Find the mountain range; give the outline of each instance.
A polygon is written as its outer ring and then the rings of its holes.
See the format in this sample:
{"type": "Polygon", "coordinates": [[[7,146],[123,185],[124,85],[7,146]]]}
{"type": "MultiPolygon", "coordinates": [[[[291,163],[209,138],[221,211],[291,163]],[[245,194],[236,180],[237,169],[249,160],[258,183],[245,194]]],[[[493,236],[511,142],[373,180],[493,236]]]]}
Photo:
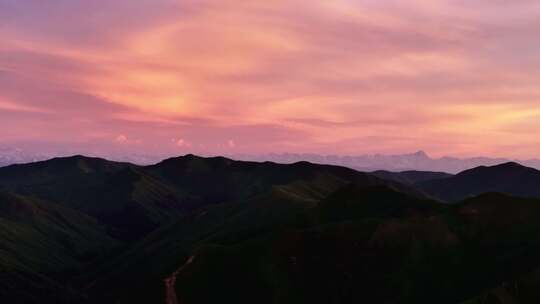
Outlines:
{"type": "MultiPolygon", "coordinates": [[[[303,161],[307,161],[312,163],[333,165],[346,167],[365,172],[382,170],[398,172],[405,171],[427,171],[442,172],[454,174],[480,166],[492,166],[509,162],[516,162],[529,167],[540,169],[540,159],[519,160],[504,158],[477,157],[467,158],[445,157],[433,158],[423,151],[419,151],[411,154],[386,155],[380,154],[351,156],[343,155],[325,155],[305,153],[299,154],[292,153],[244,154],[233,154],[227,155],[228,158],[236,160],[262,162],[268,161],[277,163],[290,164],[303,161]]],[[[46,160],[54,157],[71,155],[81,152],[73,151],[67,151],[60,149],[47,152],[36,153],[31,149],[26,149],[3,146],[0,150],[0,167],[12,164],[18,164],[46,160]]],[[[147,153],[129,152],[114,152],[116,153],[92,152],[93,157],[102,157],[122,162],[129,162],[140,165],[148,165],[156,163],[171,156],[167,154],[156,155],[147,153]]]]}
{"type": "Polygon", "coordinates": [[[343,167],[302,162],[283,164],[268,162],[237,161],[222,157],[207,158],[191,155],[170,158],[153,165],[145,166],[77,155],[0,168],[0,297],[8,303],[235,303],[537,303],[540,244],[540,171],[515,163],[473,168],[457,174],[425,171],[379,171],[367,173],[343,167]]]}
{"type": "Polygon", "coordinates": [[[484,157],[462,158],[449,157],[433,158],[423,151],[419,151],[411,154],[387,155],[378,154],[368,155],[352,156],[330,155],[308,154],[297,154],[291,153],[277,154],[273,153],[260,155],[251,155],[243,154],[231,155],[230,157],[237,160],[260,161],[270,161],[278,163],[292,163],[300,161],[308,161],[314,163],[328,164],[348,167],[362,171],[375,171],[379,170],[392,171],[430,171],[451,173],[453,174],[480,166],[491,166],[511,162],[517,162],[526,166],[540,169],[540,160],[536,159],[522,160],[515,160],[504,158],[494,158],[484,157]]]}

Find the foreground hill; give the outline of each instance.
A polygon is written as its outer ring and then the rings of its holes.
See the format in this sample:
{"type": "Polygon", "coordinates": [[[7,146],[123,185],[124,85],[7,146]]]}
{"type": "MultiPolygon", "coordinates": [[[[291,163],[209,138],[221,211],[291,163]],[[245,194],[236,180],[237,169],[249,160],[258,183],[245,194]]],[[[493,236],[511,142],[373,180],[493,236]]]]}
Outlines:
{"type": "Polygon", "coordinates": [[[199,246],[190,256],[187,263],[175,275],[176,296],[184,303],[213,303],[223,296],[237,303],[250,303],[254,299],[260,303],[444,303],[457,303],[469,296],[512,277],[529,272],[528,267],[539,265],[535,257],[540,252],[539,241],[540,226],[537,220],[540,215],[540,200],[520,200],[498,195],[489,195],[470,200],[458,205],[440,209],[433,203],[419,201],[385,189],[349,189],[341,190],[312,211],[321,215],[312,224],[291,226],[268,235],[241,241],[199,246]],[[203,293],[208,288],[217,293],[203,293]],[[385,201],[384,207],[376,206],[385,201]],[[506,219],[500,222],[503,213],[506,219]],[[335,204],[342,205],[334,210],[335,204]],[[236,286],[247,286],[240,289],[236,286]]]}
{"type": "Polygon", "coordinates": [[[505,164],[489,167],[480,167],[465,171],[449,178],[430,180],[417,185],[432,196],[445,201],[456,201],[488,192],[499,192],[522,197],[540,197],[540,171],[535,169],[526,167],[516,163],[505,163],[505,164]]]}
{"type": "Polygon", "coordinates": [[[158,231],[104,268],[113,271],[100,273],[98,281],[89,291],[97,302],[108,302],[118,298],[123,303],[146,303],[154,301],[172,303],[215,303],[221,301],[237,303],[444,303],[457,303],[473,297],[512,278],[517,278],[540,266],[536,257],[540,252],[540,200],[514,198],[500,194],[487,194],[453,205],[416,198],[383,186],[367,187],[347,184],[314,205],[291,197],[279,190],[246,203],[211,206],[158,231]]]}
{"type": "MultiPolygon", "coordinates": [[[[80,156],[0,168],[0,297],[10,303],[213,303],[457,303],[482,300],[509,282],[528,281],[540,267],[540,199],[519,198],[499,193],[486,193],[472,197],[478,191],[500,191],[521,195],[519,182],[532,189],[537,171],[513,164],[473,170],[485,172],[459,183],[455,182],[472,173],[466,172],[453,176],[420,172],[397,174],[385,173],[390,180],[344,168],[303,162],[287,165],[270,163],[240,162],[224,158],[204,158],[188,155],[145,167],[80,156]],[[448,199],[429,185],[455,183],[459,196],[470,198],[453,204],[443,204],[422,193],[448,199]],[[474,180],[476,188],[467,188],[474,180]]],[[[521,296],[520,303],[531,303],[521,296]]]]}
{"type": "Polygon", "coordinates": [[[374,185],[386,185],[405,192],[421,196],[421,192],[396,182],[383,180],[371,175],[340,167],[299,163],[287,165],[233,161],[225,158],[204,158],[191,155],[182,157],[172,158],[152,166],[143,167],[125,163],[113,162],[102,159],[77,156],[51,159],[51,160],[0,168],[0,189],[52,202],[77,211],[94,218],[107,227],[111,236],[124,241],[135,241],[163,224],[169,223],[181,215],[208,205],[242,201],[271,190],[275,185],[283,186],[283,191],[288,191],[306,199],[317,200],[345,184],[353,182],[367,186],[374,185]]]}
{"type": "Polygon", "coordinates": [[[55,204],[5,192],[0,192],[0,297],[7,303],[69,303],[81,300],[81,295],[66,288],[63,284],[66,277],[75,274],[83,269],[85,265],[102,257],[107,253],[118,246],[118,242],[108,236],[104,227],[99,225],[97,221],[76,211],[55,204]]]}
{"type": "Polygon", "coordinates": [[[111,162],[103,159],[78,156],[63,158],[57,158],[45,161],[21,165],[16,165],[0,168],[0,188],[18,193],[43,199],[83,213],[96,219],[108,227],[111,236],[128,241],[133,241],[156,228],[161,224],[170,220],[181,213],[181,207],[174,191],[152,176],[146,173],[143,168],[126,163],[111,162]]]}
{"type": "MultiPolygon", "coordinates": [[[[80,156],[53,159],[46,161],[0,168],[0,190],[4,194],[0,203],[0,218],[10,219],[3,227],[5,233],[0,241],[7,242],[0,249],[0,261],[6,261],[2,268],[17,265],[12,272],[4,272],[2,282],[12,281],[15,289],[5,289],[2,294],[17,295],[17,290],[28,290],[29,298],[16,296],[23,303],[31,303],[44,293],[27,286],[46,286],[45,290],[62,290],[63,283],[76,278],[74,288],[83,287],[97,279],[90,274],[105,263],[112,266],[106,273],[117,267],[107,263],[122,252],[133,252],[139,242],[155,230],[189,218],[193,212],[214,205],[246,206],[273,191],[277,191],[310,206],[345,184],[354,183],[366,186],[383,185],[417,195],[421,192],[395,182],[387,181],[346,168],[301,163],[290,165],[280,165],[269,163],[236,162],[223,158],[203,158],[191,155],[167,160],[154,166],[145,167],[80,156]],[[18,230],[24,234],[16,236],[18,230]]],[[[56,292],[51,292],[51,302],[60,301],[54,296],[56,292]]],[[[60,293],[58,297],[72,297],[60,293]]]]}
{"type": "MultiPolygon", "coordinates": [[[[178,273],[176,287],[186,284],[186,289],[178,292],[187,303],[210,303],[221,299],[237,303],[259,302],[264,303],[273,301],[276,290],[267,289],[268,285],[285,279],[282,274],[250,272],[251,267],[255,272],[275,262],[266,256],[277,250],[275,243],[279,239],[334,222],[367,221],[366,227],[372,228],[378,221],[372,219],[433,214],[443,206],[437,203],[401,193],[384,186],[367,187],[350,183],[339,188],[315,204],[312,200],[300,198],[278,186],[269,192],[244,202],[219,205],[212,205],[155,232],[131,250],[104,267],[95,276],[99,278],[89,293],[98,295],[97,302],[107,302],[112,300],[108,296],[121,299],[127,303],[148,303],[166,294],[166,286],[163,280],[169,277],[194,255],[201,251],[213,255],[214,250],[230,252],[235,260],[205,261],[200,255],[196,263],[201,263],[206,270],[195,277],[184,278],[184,273],[178,273]],[[186,290],[195,298],[188,301],[186,290]],[[207,286],[213,293],[202,292],[207,286]],[[251,248],[251,244],[255,245],[257,249],[251,248]],[[268,275],[269,282],[263,278],[268,275]]],[[[362,223],[355,232],[364,235],[362,223]]],[[[323,247],[330,244],[319,244],[323,247]]]]}

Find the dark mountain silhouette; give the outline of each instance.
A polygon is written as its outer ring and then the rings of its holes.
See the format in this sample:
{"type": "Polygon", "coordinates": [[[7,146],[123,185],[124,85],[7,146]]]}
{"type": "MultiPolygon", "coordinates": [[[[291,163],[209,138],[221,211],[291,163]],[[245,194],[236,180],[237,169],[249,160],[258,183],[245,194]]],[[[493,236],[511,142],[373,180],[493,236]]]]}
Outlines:
{"type": "Polygon", "coordinates": [[[0,168],[0,297],[7,303],[192,303],[428,303],[484,303],[486,298],[506,301],[508,294],[521,303],[534,303],[536,269],[540,269],[540,201],[533,190],[538,171],[515,164],[477,168],[452,176],[435,172],[376,172],[371,174],[340,167],[302,162],[287,165],[283,164],[234,161],[223,157],[205,158],[188,155],[169,159],[151,166],[141,166],[79,156],[0,168]],[[453,200],[454,194],[467,200],[445,205],[429,196],[453,200]],[[519,296],[508,284],[521,283],[519,296]]]}
{"type": "Polygon", "coordinates": [[[119,245],[117,241],[107,235],[105,227],[101,226],[96,220],[76,211],[56,204],[14,194],[0,191],[0,295],[5,303],[73,303],[83,300],[81,294],[66,288],[63,284],[66,277],[72,276],[83,270],[88,263],[104,256],[119,245]]]}
{"type": "MultiPolygon", "coordinates": [[[[432,303],[434,298],[441,303],[457,303],[474,297],[489,288],[497,286],[509,278],[520,277],[540,265],[535,256],[540,252],[540,225],[537,220],[540,215],[540,200],[515,198],[500,194],[488,194],[452,205],[412,197],[383,186],[367,187],[348,185],[339,189],[315,205],[303,202],[283,193],[276,192],[244,204],[214,205],[157,232],[139,244],[140,249],[125,254],[106,268],[117,267],[107,275],[101,273],[92,295],[111,295],[110,286],[118,287],[112,297],[131,303],[143,303],[171,293],[183,303],[213,303],[226,300],[238,303],[285,303],[295,302],[326,303],[355,303],[363,301],[371,303],[432,303]],[[163,281],[174,274],[174,291],[163,281]]],[[[106,296],[96,301],[111,301],[106,296]]]]}
{"type": "Polygon", "coordinates": [[[412,171],[394,172],[379,170],[381,171],[377,171],[371,172],[371,174],[383,179],[388,180],[392,180],[404,184],[408,185],[412,185],[438,179],[447,178],[452,176],[452,174],[441,172],[419,171],[412,171]]]}
{"type": "MultiPolygon", "coordinates": [[[[351,168],[362,171],[375,171],[380,170],[397,172],[406,171],[424,171],[447,172],[453,174],[480,166],[491,166],[501,164],[512,161],[512,160],[504,158],[477,157],[467,158],[444,157],[438,158],[430,157],[425,151],[418,151],[414,153],[393,155],[374,154],[372,155],[351,155],[349,156],[343,155],[298,154],[290,153],[277,154],[273,153],[258,155],[232,155],[231,158],[240,160],[263,161],[272,161],[278,163],[292,163],[300,161],[308,161],[314,163],[338,165],[351,168]]],[[[523,165],[540,169],[540,160],[536,159],[528,160],[515,160],[523,165]]]]}
{"type": "Polygon", "coordinates": [[[175,192],[137,166],[125,163],[111,162],[103,159],[78,156],[73,156],[28,164],[8,166],[0,169],[0,188],[54,202],[96,218],[110,229],[111,235],[127,241],[135,240],[181,213],[181,207],[175,192]]]}
{"type": "MultiPolygon", "coordinates": [[[[421,197],[419,191],[392,181],[386,181],[370,175],[345,168],[304,163],[285,165],[262,163],[238,162],[223,158],[205,158],[189,155],[167,160],[153,166],[143,167],[125,163],[111,162],[103,159],[78,156],[59,158],[33,163],[0,168],[0,189],[14,193],[19,197],[34,198],[46,207],[59,208],[90,219],[103,229],[103,237],[110,238],[125,248],[142,239],[157,228],[167,226],[187,214],[212,205],[247,204],[263,197],[276,195],[293,198],[305,204],[312,205],[340,187],[352,183],[363,186],[384,185],[421,197]]],[[[26,221],[24,209],[5,208],[0,210],[11,217],[14,209],[22,213],[17,219],[26,221]]],[[[70,272],[76,271],[76,266],[67,266],[70,272]]],[[[43,269],[48,277],[51,269],[43,269]]],[[[0,203],[7,205],[6,199],[0,203]]]]}
{"type": "Polygon", "coordinates": [[[420,192],[411,187],[406,186],[397,182],[385,180],[369,174],[342,167],[301,162],[287,165],[268,162],[263,163],[236,161],[221,157],[204,158],[192,155],[168,159],[155,165],[146,167],[147,171],[158,177],[181,194],[183,199],[189,202],[189,208],[195,208],[212,204],[243,200],[268,191],[275,186],[282,186],[283,191],[300,191],[300,194],[315,200],[321,198],[345,184],[353,183],[365,186],[380,185],[387,185],[401,191],[421,196],[420,192]]]}
{"type": "Polygon", "coordinates": [[[386,181],[370,175],[341,167],[297,163],[290,165],[263,163],[239,162],[224,158],[204,158],[191,155],[169,159],[156,165],[145,167],[81,156],[59,158],[33,163],[0,168],[0,189],[35,197],[60,204],[96,218],[110,229],[111,235],[127,241],[133,241],[184,213],[211,204],[217,204],[248,199],[250,197],[270,190],[274,186],[288,186],[291,191],[301,191],[300,195],[313,196],[313,200],[322,197],[343,184],[356,183],[368,186],[385,184],[405,192],[421,195],[419,191],[392,181],[386,181]]]}
{"type": "Polygon", "coordinates": [[[481,194],[487,192],[499,192],[524,197],[540,197],[540,171],[535,169],[526,167],[516,163],[511,162],[491,167],[480,167],[462,172],[452,177],[427,181],[419,184],[421,188],[432,196],[447,201],[456,201],[481,194]]]}

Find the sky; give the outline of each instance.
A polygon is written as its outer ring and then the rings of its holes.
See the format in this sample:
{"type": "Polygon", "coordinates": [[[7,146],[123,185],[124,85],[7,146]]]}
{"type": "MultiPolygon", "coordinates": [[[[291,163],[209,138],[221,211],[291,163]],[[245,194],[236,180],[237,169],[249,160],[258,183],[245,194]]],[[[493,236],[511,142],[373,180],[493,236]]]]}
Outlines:
{"type": "Polygon", "coordinates": [[[387,0],[274,0],[270,1],[248,0],[0,0],[0,145],[27,146],[39,150],[72,148],[86,151],[184,154],[188,153],[217,154],[288,152],[353,155],[374,153],[395,154],[424,150],[434,156],[494,156],[518,158],[540,157],[540,2],[535,0],[411,0],[407,1],[387,0]]]}

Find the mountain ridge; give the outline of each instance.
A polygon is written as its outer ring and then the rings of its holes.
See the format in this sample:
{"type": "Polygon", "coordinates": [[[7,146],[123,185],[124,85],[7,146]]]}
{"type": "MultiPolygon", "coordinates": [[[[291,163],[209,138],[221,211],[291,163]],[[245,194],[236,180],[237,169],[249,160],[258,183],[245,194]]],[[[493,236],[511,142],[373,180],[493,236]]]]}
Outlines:
{"type": "Polygon", "coordinates": [[[268,160],[279,163],[293,163],[302,160],[306,160],[315,163],[320,163],[344,166],[363,171],[391,171],[395,172],[410,171],[436,171],[454,174],[469,169],[483,165],[490,166],[513,161],[519,162],[526,166],[533,167],[540,169],[540,159],[516,160],[505,158],[475,157],[465,158],[448,157],[432,158],[424,151],[421,150],[413,153],[392,155],[375,154],[361,155],[356,156],[348,155],[325,155],[305,153],[304,154],[286,153],[279,154],[273,153],[258,155],[240,154],[234,155],[230,155],[231,158],[241,160],[263,161],[268,160]]]}
{"type": "Polygon", "coordinates": [[[523,197],[540,197],[540,170],[524,166],[515,162],[509,162],[490,167],[482,166],[464,171],[448,178],[426,181],[418,184],[419,188],[439,199],[447,201],[455,201],[482,194],[488,192],[500,192],[523,197]]]}
{"type": "MultiPolygon", "coordinates": [[[[455,174],[465,170],[483,165],[494,165],[511,161],[516,161],[526,166],[540,169],[540,159],[531,159],[515,160],[508,158],[477,157],[461,158],[445,156],[438,158],[432,158],[423,149],[416,152],[392,155],[376,154],[352,155],[326,155],[310,153],[277,153],[255,154],[230,154],[224,155],[230,159],[261,162],[268,161],[279,163],[292,163],[302,161],[308,161],[314,163],[344,166],[362,171],[376,171],[380,170],[391,171],[440,171],[455,174]]],[[[59,155],[64,156],[77,153],[69,153],[60,151],[44,153],[37,153],[20,148],[0,147],[0,167],[18,163],[26,163],[49,159],[59,155]]],[[[122,154],[114,153],[94,153],[96,157],[104,158],[122,162],[128,162],[143,166],[155,164],[172,156],[126,152],[122,154]]]]}

